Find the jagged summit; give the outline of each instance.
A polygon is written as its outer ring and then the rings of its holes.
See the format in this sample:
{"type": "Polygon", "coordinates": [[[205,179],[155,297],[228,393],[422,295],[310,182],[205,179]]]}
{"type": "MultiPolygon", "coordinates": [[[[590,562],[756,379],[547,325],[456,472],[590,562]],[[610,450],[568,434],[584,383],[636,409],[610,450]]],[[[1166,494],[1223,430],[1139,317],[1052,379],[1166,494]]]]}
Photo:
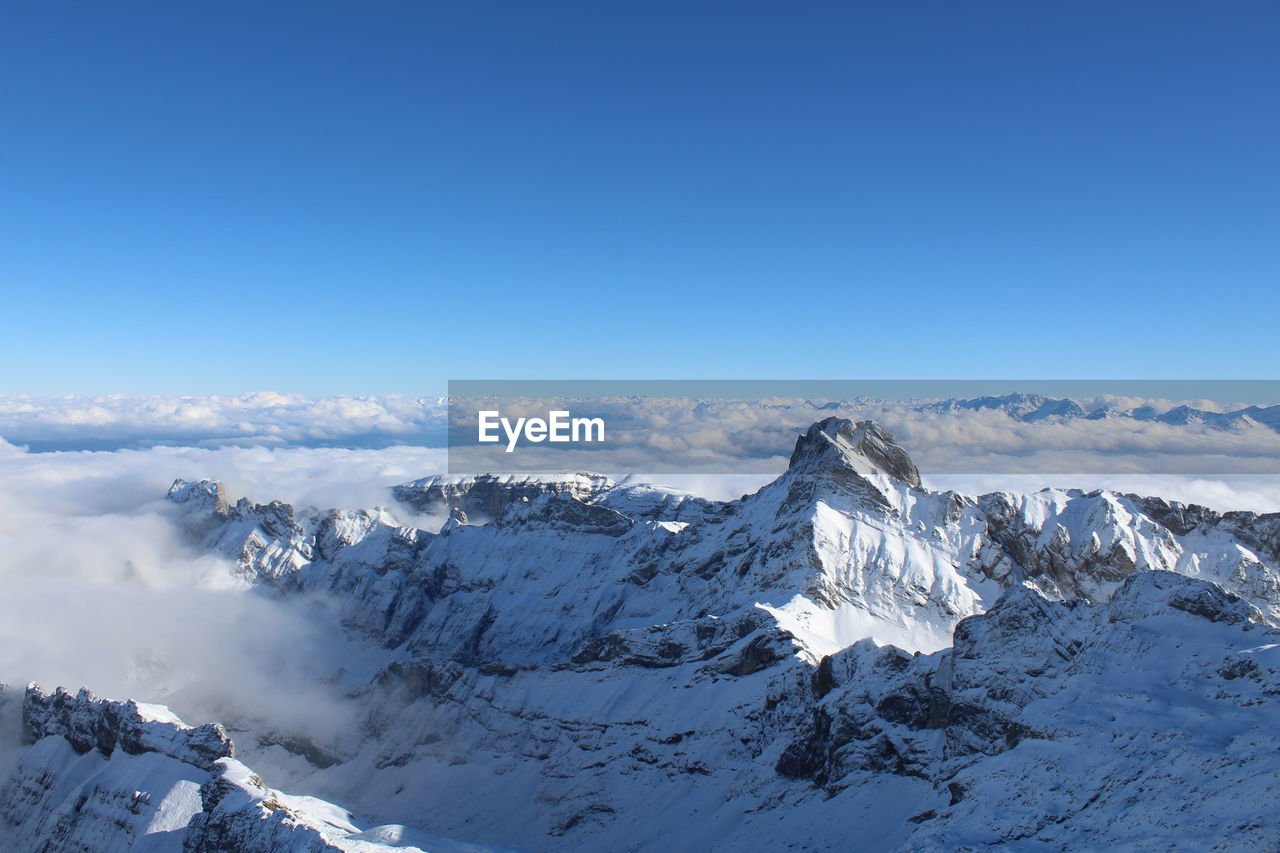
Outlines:
{"type": "Polygon", "coordinates": [[[829,417],[810,426],[806,433],[798,438],[789,463],[789,471],[815,471],[835,469],[851,469],[865,476],[868,466],[912,487],[921,487],[919,472],[906,450],[897,444],[890,433],[874,421],[854,422],[845,418],[829,417]]]}
{"type": "Polygon", "coordinates": [[[588,472],[560,472],[556,473],[512,475],[488,473],[458,476],[440,475],[426,477],[394,487],[392,491],[397,500],[422,512],[433,513],[447,513],[455,509],[463,510],[470,518],[491,519],[498,518],[509,505],[523,501],[530,501],[547,494],[566,494],[583,501],[589,501],[615,485],[607,476],[588,472]]]}
{"type": "Polygon", "coordinates": [[[200,508],[212,514],[225,517],[229,509],[229,505],[224,493],[223,483],[214,481],[204,480],[190,483],[181,478],[174,480],[167,494],[167,499],[177,504],[191,504],[193,508],[200,508]]]}
{"type": "Polygon", "coordinates": [[[169,851],[237,851],[243,853],[377,853],[467,850],[477,853],[502,853],[495,848],[460,843],[399,825],[359,828],[346,810],[324,801],[270,789],[257,774],[235,757],[235,746],[221,725],[189,726],[165,706],[98,698],[85,688],[74,694],[61,688],[48,694],[35,684],[28,686],[22,706],[22,718],[29,746],[17,763],[7,785],[0,784],[0,848],[5,850],[82,851],[92,850],[169,851]]]}
{"type": "MultiPolygon", "coordinates": [[[[392,488],[396,500],[419,511],[447,516],[454,510],[462,510],[472,522],[498,519],[510,505],[535,500],[544,495],[565,495],[584,503],[608,506],[637,519],[688,521],[714,513],[714,502],[677,490],[626,479],[619,483],[600,473],[566,471],[519,475],[495,473],[429,476],[392,488]]],[[[906,450],[896,443],[892,435],[873,420],[858,422],[832,416],[810,426],[797,440],[788,470],[822,477],[852,473],[864,479],[877,480],[882,476],[914,488],[921,487],[920,474],[906,450]]],[[[179,483],[171,491],[172,500],[189,500],[185,492],[192,487],[179,483]]]]}
{"type": "Polygon", "coordinates": [[[605,506],[638,520],[688,521],[713,512],[716,502],[685,492],[628,479],[618,483],[603,474],[587,472],[550,472],[538,474],[507,474],[441,475],[431,476],[393,487],[392,492],[396,500],[421,512],[448,516],[455,510],[461,510],[471,523],[483,523],[500,518],[509,507],[551,495],[563,495],[581,503],[605,506]]]}

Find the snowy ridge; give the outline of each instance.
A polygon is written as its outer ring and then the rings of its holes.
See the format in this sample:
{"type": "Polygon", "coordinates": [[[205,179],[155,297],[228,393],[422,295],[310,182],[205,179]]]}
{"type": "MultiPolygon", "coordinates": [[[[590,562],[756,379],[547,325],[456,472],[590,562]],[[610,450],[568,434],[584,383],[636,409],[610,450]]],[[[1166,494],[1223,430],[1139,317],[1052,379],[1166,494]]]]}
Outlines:
{"type": "Polygon", "coordinates": [[[48,695],[35,684],[28,686],[23,706],[23,722],[26,730],[34,740],[53,735],[63,736],[80,754],[95,748],[107,756],[118,748],[127,754],[158,753],[205,770],[211,770],[217,761],[234,755],[233,744],[222,727],[215,724],[192,727],[186,725],[166,708],[160,706],[100,699],[84,688],[74,695],[61,688],[48,695]]]}
{"type": "Polygon", "coordinates": [[[601,505],[618,511],[633,519],[685,522],[701,518],[714,509],[714,502],[683,492],[640,482],[616,482],[603,475],[584,472],[512,475],[432,476],[394,487],[393,494],[397,500],[424,513],[442,515],[457,511],[472,522],[482,522],[498,518],[510,503],[533,499],[545,494],[566,494],[584,503],[601,505]]]}
{"type": "Polygon", "coordinates": [[[341,591],[347,625],[365,629],[386,645],[472,663],[504,658],[513,663],[552,663],[568,659],[605,626],[626,629],[763,607],[784,621],[813,659],[868,636],[914,651],[944,648],[958,619],[983,611],[1010,585],[1029,582],[1048,596],[1103,600],[1134,570],[1165,569],[1215,580],[1249,599],[1273,620],[1279,615],[1275,547],[1278,517],[1228,514],[1107,492],[1046,491],[1031,495],[992,494],[977,498],[922,490],[911,459],[877,427],[829,418],[801,436],[788,473],[755,494],[727,504],[691,499],[650,486],[620,486],[600,476],[431,478],[401,487],[396,493],[420,510],[454,515],[440,535],[398,525],[385,510],[298,512],[284,504],[226,506],[217,483],[175,484],[170,498],[194,506],[193,529],[208,530],[206,545],[238,560],[248,579],[286,591],[341,591]],[[494,608],[487,604],[498,589],[522,606],[494,608]],[[488,524],[471,517],[497,512],[488,524]],[[662,507],[683,520],[661,518],[662,507]],[[519,652],[520,634],[531,641],[519,652]]]}
{"type": "Polygon", "coordinates": [[[1034,422],[1056,419],[1062,420],[1083,419],[1097,420],[1126,419],[1155,422],[1170,425],[1187,425],[1200,424],[1217,429],[1237,429],[1258,424],[1280,432],[1280,405],[1264,406],[1245,406],[1225,411],[1211,411],[1184,404],[1161,408],[1148,404],[1127,407],[1110,404],[1088,406],[1074,399],[1048,397],[1038,394],[1013,393],[1005,395],[965,399],[952,399],[932,403],[908,404],[909,408],[920,412],[943,413],[962,411],[1001,411],[1016,421],[1034,422]]]}
{"type": "MultiPolygon", "coordinates": [[[[347,805],[392,828],[335,839],[411,838],[403,823],[485,844],[588,851],[826,849],[853,834],[866,850],[1041,849],[1154,845],[1160,849],[1252,849],[1280,844],[1274,785],[1279,742],[1274,729],[1280,613],[1280,517],[1226,513],[1112,492],[965,495],[924,490],[910,456],[878,425],[828,417],[799,437],[788,471],[753,495],[722,503],[588,474],[524,477],[427,478],[398,488],[401,503],[449,521],[436,533],[399,524],[395,509],[318,510],[227,500],[219,484],[176,482],[170,493],[194,538],[235,560],[252,590],[313,608],[371,651],[342,665],[342,683],[363,713],[313,760],[272,731],[237,735],[243,761],[284,775],[289,785],[347,805]]],[[[189,831],[250,848],[283,832],[261,816],[279,799],[225,759],[189,831]]],[[[297,825],[329,833],[299,805],[297,825]]]]}
{"type": "Polygon", "coordinates": [[[1280,634],[1264,626],[1254,608],[1215,586],[1167,572],[1145,572],[1132,575],[1106,604],[1048,601],[1028,588],[1013,588],[990,612],[960,623],[952,650],[914,658],[863,642],[827,660],[810,682],[815,700],[801,734],[782,751],[776,769],[834,792],[865,781],[868,771],[933,780],[936,799],[907,821],[915,825],[901,850],[1149,848],[1156,849],[1270,849],[1280,838],[1280,828],[1269,814],[1280,804],[1280,793],[1271,782],[1280,772],[1280,734],[1266,717],[1280,697],[1280,634]]]}
{"type": "Polygon", "coordinates": [[[0,841],[7,840],[14,849],[37,850],[233,851],[248,853],[343,851],[361,853],[395,850],[452,853],[492,849],[450,841],[395,825],[359,830],[346,811],[314,798],[291,796],[270,788],[246,766],[233,758],[234,746],[220,725],[189,727],[166,708],[100,699],[83,689],[74,695],[60,688],[49,695],[33,684],[26,691],[22,717],[32,744],[0,793],[0,841]]]}

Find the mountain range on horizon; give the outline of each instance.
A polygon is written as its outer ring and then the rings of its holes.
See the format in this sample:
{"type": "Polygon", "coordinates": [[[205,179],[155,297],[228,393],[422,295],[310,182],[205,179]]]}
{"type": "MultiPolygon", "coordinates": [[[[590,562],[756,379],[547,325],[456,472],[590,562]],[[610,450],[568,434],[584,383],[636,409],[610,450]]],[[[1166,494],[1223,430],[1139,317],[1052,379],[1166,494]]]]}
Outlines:
{"type": "Polygon", "coordinates": [[[1018,421],[1035,422],[1055,418],[1066,420],[1077,419],[1099,420],[1110,419],[1128,419],[1174,425],[1202,424],[1223,429],[1258,423],[1280,432],[1280,405],[1264,406],[1253,405],[1215,411],[1180,404],[1164,408],[1149,404],[1126,408],[1108,404],[1097,405],[1087,408],[1079,401],[1069,398],[1054,398],[1036,394],[1013,393],[1005,395],[917,404],[915,410],[931,412],[966,411],[1001,411],[1018,421]]]}

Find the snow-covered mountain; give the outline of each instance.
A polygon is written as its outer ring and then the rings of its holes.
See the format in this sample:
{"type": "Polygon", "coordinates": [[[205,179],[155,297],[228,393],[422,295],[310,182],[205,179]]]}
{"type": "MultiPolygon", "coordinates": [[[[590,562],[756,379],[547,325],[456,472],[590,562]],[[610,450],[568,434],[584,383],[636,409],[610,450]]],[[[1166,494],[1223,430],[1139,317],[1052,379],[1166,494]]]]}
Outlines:
{"type": "MultiPolygon", "coordinates": [[[[1001,412],[1016,421],[1031,423],[1050,421],[1127,419],[1181,426],[1202,424],[1214,429],[1236,429],[1250,425],[1261,425],[1280,432],[1280,405],[1264,406],[1242,406],[1222,411],[1212,411],[1187,405],[1166,403],[1159,407],[1149,404],[1129,406],[1052,397],[1039,394],[1016,392],[1005,395],[950,399],[928,402],[904,402],[898,405],[904,410],[923,413],[946,414],[961,412],[1001,412]]],[[[817,408],[861,408],[871,405],[862,401],[851,401],[844,403],[829,403],[817,408]]]]}
{"type": "Polygon", "coordinates": [[[26,750],[0,793],[0,814],[4,819],[0,842],[15,850],[235,851],[242,853],[337,851],[364,853],[409,847],[451,853],[480,853],[495,849],[455,842],[397,825],[357,829],[347,811],[313,798],[294,796],[267,787],[255,773],[234,758],[234,745],[221,725],[188,726],[164,707],[100,699],[85,689],[73,694],[61,689],[49,695],[31,684],[23,701],[23,723],[34,744],[26,750]]]}
{"type": "Polygon", "coordinates": [[[920,404],[907,404],[907,408],[922,412],[945,413],[964,411],[1000,411],[1017,421],[1034,422],[1055,418],[1065,420],[1085,418],[1094,420],[1122,418],[1176,425],[1201,424],[1224,429],[1235,427],[1248,421],[1280,430],[1280,405],[1264,407],[1250,406],[1219,412],[1200,409],[1185,404],[1168,406],[1162,410],[1149,404],[1125,407],[1110,404],[1091,405],[1069,398],[1054,398],[1038,394],[1012,393],[1005,395],[963,399],[959,398],[920,404]]]}
{"type": "Polygon", "coordinates": [[[322,743],[264,720],[234,721],[232,731],[185,727],[161,709],[29,689],[23,707],[32,744],[0,794],[0,826],[31,849],[70,850],[85,836],[108,849],[269,850],[287,828],[292,849],[367,849],[341,845],[415,843],[405,823],[426,831],[420,849],[453,849],[443,837],[536,850],[1009,849],[1257,849],[1280,845],[1280,734],[1274,725],[1280,671],[1280,517],[1230,513],[1111,492],[965,495],[925,490],[909,455],[876,423],[827,418],[799,437],[787,472],[754,494],[727,503],[589,474],[426,478],[395,489],[400,504],[447,521],[436,532],[400,525],[393,509],[321,511],[229,500],[217,482],[175,483],[170,493],[192,535],[211,551],[232,557],[252,588],[342,627],[366,652],[334,664],[334,684],[359,707],[358,721],[322,743]],[[241,760],[278,784],[343,804],[350,812],[272,791],[241,760]],[[142,757],[164,769],[125,797],[142,757]],[[85,791],[100,818],[77,817],[85,791]]]}

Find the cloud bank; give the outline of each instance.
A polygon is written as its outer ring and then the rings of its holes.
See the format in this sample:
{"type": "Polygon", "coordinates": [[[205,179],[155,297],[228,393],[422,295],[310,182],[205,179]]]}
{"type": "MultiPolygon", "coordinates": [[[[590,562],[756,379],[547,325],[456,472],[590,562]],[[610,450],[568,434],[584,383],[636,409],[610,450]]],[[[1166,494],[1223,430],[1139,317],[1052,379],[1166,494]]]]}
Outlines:
{"type": "Polygon", "coordinates": [[[392,503],[387,486],[440,468],[443,453],[414,447],[381,450],[155,448],[143,451],[34,453],[0,444],[0,680],[19,688],[29,681],[75,688],[85,685],[102,694],[168,703],[190,720],[266,721],[324,741],[342,728],[354,711],[341,697],[330,662],[351,657],[342,638],[320,627],[302,607],[249,593],[228,562],[199,551],[183,534],[173,505],[162,499],[174,477],[223,479],[232,493],[263,500],[278,497],[300,505],[361,507],[392,503]]]}
{"type": "Polygon", "coordinates": [[[796,433],[829,414],[879,421],[913,452],[922,469],[938,473],[1165,473],[1215,475],[1280,472],[1280,409],[1207,401],[1105,396],[1074,400],[1017,394],[965,400],[828,401],[793,398],[747,400],[625,396],[584,398],[467,400],[399,396],[314,398],[260,391],[234,396],[140,397],[136,396],[56,397],[0,396],[0,439],[38,451],[139,449],[156,446],[227,447],[331,447],[371,449],[393,446],[443,447],[450,438],[452,471],[569,468],[648,473],[775,473],[784,466],[796,433]],[[478,406],[502,408],[506,415],[544,416],[549,408],[571,408],[576,415],[604,416],[611,436],[605,447],[544,445],[509,456],[498,447],[474,445],[475,428],[469,414],[478,406]]]}
{"type": "Polygon", "coordinates": [[[119,395],[42,397],[0,394],[0,437],[13,444],[26,445],[36,450],[111,449],[140,448],[161,444],[201,446],[316,446],[379,447],[410,444],[442,446],[444,438],[445,406],[443,399],[400,396],[371,397],[343,396],[314,398],[268,391],[226,396],[135,396],[119,395]]]}
{"type": "Polygon", "coordinates": [[[1105,399],[1089,401],[1090,410],[1071,400],[1046,401],[1013,394],[990,405],[983,401],[864,401],[817,403],[809,400],[701,400],[676,398],[480,399],[450,408],[450,471],[457,473],[511,469],[524,470],[579,469],[649,473],[776,473],[784,468],[797,434],[822,417],[835,416],[879,421],[911,452],[921,470],[941,474],[1134,474],[1231,475],[1280,473],[1280,407],[1255,412],[1228,414],[1193,407],[1182,401],[1105,399]],[[603,444],[523,444],[509,454],[506,444],[477,444],[474,410],[495,408],[511,418],[540,416],[557,409],[605,420],[609,439],[603,444]]]}

